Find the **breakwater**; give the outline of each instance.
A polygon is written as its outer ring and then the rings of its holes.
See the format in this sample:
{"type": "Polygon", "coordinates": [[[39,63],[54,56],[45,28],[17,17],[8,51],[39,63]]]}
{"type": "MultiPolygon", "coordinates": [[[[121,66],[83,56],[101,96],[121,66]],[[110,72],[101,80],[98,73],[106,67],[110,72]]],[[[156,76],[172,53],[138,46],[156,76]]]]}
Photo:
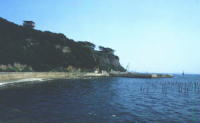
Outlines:
{"type": "Polygon", "coordinates": [[[118,77],[135,78],[169,78],[173,77],[172,75],[164,74],[149,74],[139,73],[121,72],[113,72],[108,73],[106,72],[100,73],[76,72],[0,72],[0,83],[5,83],[9,81],[24,79],[36,78],[47,79],[67,79],[80,78],[97,77],[118,77]]]}
{"type": "Polygon", "coordinates": [[[139,73],[125,72],[112,72],[111,71],[110,76],[115,77],[119,77],[134,78],[172,78],[173,76],[174,75],[164,74],[155,74],[143,73],[139,73]]]}
{"type": "Polygon", "coordinates": [[[76,72],[2,72],[4,73],[0,73],[0,83],[4,83],[8,81],[18,80],[23,79],[34,78],[51,79],[70,79],[77,78],[92,77],[96,77],[109,76],[105,74],[92,73],[76,72]]]}

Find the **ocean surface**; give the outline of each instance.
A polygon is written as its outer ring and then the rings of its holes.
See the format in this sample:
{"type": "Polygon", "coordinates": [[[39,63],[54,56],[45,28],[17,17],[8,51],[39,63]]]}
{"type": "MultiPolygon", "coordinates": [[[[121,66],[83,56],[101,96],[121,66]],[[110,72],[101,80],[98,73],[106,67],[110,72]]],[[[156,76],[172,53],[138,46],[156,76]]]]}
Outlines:
{"type": "Polygon", "coordinates": [[[39,81],[25,82],[3,85],[0,86],[0,123],[200,123],[200,75],[187,75],[183,76],[177,75],[173,78],[151,79],[119,78],[105,78],[85,79],[63,80],[52,80],[43,82],[39,81]]]}

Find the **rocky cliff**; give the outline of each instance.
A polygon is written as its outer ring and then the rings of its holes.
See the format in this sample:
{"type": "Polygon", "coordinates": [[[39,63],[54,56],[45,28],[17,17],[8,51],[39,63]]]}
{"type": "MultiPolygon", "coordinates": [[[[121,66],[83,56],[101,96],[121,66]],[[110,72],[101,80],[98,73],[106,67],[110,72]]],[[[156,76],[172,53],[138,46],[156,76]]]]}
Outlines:
{"type": "Polygon", "coordinates": [[[118,71],[118,70],[120,71],[124,71],[124,68],[120,65],[119,58],[120,57],[110,54],[101,53],[103,54],[99,53],[96,53],[98,54],[96,57],[98,62],[99,68],[103,69],[107,69],[111,70],[112,69],[118,71]]]}

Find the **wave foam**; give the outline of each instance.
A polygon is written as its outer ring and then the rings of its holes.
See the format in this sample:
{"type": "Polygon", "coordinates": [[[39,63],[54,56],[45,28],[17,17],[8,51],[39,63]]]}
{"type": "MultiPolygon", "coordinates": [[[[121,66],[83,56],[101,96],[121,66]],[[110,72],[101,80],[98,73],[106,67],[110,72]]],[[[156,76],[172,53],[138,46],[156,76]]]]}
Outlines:
{"type": "Polygon", "coordinates": [[[28,79],[23,79],[12,81],[0,83],[0,86],[2,86],[6,84],[10,84],[24,82],[34,82],[38,81],[36,82],[40,81],[38,82],[44,81],[51,80],[49,79],[35,78],[26,78],[28,79]]]}
{"type": "Polygon", "coordinates": [[[6,84],[4,83],[0,83],[0,86],[6,84]]]}
{"type": "Polygon", "coordinates": [[[44,79],[40,78],[27,78],[29,79],[24,79],[13,81],[11,82],[21,82],[34,81],[44,81],[44,79]]]}

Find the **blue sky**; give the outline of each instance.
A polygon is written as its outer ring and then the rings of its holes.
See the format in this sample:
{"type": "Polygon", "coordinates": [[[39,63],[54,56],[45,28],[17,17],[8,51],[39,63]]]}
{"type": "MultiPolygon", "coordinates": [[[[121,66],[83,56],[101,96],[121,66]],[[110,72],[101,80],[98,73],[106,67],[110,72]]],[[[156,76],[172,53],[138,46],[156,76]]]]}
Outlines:
{"type": "Polygon", "coordinates": [[[68,37],[76,40],[93,42],[95,44],[110,47],[116,50],[116,54],[120,57],[121,64],[126,67],[129,62],[131,71],[146,72],[181,73],[183,70],[187,73],[200,73],[200,57],[199,53],[200,41],[200,0],[56,0],[0,0],[0,16],[17,24],[21,24],[23,20],[32,20],[36,22],[36,29],[45,30],[50,30],[50,31],[63,33],[68,37]]]}

